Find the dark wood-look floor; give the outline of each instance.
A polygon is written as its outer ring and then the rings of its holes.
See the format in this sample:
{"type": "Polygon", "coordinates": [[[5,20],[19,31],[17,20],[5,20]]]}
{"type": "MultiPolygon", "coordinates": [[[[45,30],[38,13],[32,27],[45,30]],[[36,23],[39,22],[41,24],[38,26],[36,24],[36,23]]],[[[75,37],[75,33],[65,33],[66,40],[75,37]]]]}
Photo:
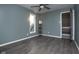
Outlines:
{"type": "Polygon", "coordinates": [[[78,54],[79,53],[73,41],[72,41],[65,39],[49,38],[51,37],[40,36],[42,37],[37,37],[30,39],[29,39],[24,42],[23,43],[23,44],[16,46],[5,51],[7,54],[78,54]]]}

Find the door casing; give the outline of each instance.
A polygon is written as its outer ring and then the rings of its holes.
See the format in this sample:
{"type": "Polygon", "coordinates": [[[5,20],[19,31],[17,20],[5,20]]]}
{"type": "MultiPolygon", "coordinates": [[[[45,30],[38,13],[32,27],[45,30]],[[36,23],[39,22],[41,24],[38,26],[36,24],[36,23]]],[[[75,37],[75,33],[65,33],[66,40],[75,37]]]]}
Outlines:
{"type": "MultiPolygon", "coordinates": [[[[75,40],[75,12],[73,8],[72,13],[72,34],[70,35],[72,35],[71,39],[74,40],[75,40]]],[[[63,11],[65,12],[60,12],[60,36],[62,39],[62,14],[65,13],[69,13],[71,11],[63,11]]]]}

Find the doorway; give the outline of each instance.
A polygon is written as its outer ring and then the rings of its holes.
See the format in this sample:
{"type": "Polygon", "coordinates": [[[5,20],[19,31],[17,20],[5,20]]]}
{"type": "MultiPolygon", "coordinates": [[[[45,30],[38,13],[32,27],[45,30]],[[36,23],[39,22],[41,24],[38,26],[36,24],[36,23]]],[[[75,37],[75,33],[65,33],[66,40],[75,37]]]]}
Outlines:
{"type": "Polygon", "coordinates": [[[75,26],[74,22],[75,24],[74,19],[74,9],[72,12],[70,11],[61,12],[61,23],[62,21],[61,26],[61,37],[64,39],[69,39],[74,40],[75,35],[74,37],[75,30],[75,26]]]}

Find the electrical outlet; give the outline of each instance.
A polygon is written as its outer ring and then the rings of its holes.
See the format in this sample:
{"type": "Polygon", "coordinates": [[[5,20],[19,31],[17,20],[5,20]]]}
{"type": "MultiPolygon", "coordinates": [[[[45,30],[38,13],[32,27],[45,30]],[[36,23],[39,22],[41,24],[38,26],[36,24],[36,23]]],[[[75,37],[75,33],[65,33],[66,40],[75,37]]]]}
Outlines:
{"type": "Polygon", "coordinates": [[[28,33],[27,36],[29,35],[28,33]]]}

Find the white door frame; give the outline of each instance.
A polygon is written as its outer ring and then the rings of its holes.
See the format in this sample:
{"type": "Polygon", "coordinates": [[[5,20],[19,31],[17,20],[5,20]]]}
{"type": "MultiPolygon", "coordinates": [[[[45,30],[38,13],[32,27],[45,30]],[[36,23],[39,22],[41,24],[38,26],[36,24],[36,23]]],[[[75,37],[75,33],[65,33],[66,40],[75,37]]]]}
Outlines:
{"type": "MultiPolygon", "coordinates": [[[[72,27],[72,40],[75,40],[75,12],[76,11],[72,10],[73,13],[71,14],[73,14],[72,18],[73,16],[72,20],[73,24],[72,22],[73,29],[72,27]]],[[[67,13],[71,11],[63,11],[65,12],[60,12],[60,36],[62,39],[62,15],[63,13],[67,13]]]]}
{"type": "Polygon", "coordinates": [[[75,40],[75,10],[73,8],[72,13],[73,11],[73,16],[72,20],[73,18],[73,24],[72,22],[73,30],[72,28],[73,34],[72,39],[75,40]]]}

